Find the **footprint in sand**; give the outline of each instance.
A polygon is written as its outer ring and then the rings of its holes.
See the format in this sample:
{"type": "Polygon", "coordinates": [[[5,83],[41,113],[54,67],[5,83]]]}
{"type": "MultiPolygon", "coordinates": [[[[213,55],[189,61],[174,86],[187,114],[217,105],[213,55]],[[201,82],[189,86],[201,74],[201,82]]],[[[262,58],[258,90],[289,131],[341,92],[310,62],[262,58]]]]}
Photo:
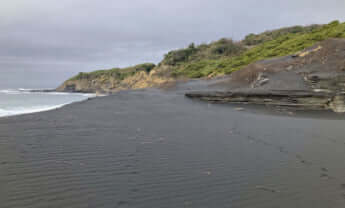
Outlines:
{"type": "Polygon", "coordinates": [[[323,167],[322,166],[321,171],[326,172],[328,172],[328,169],[323,167]]]}
{"type": "Polygon", "coordinates": [[[128,206],[128,202],[126,201],[118,201],[118,204],[117,202],[118,207],[122,207],[126,206],[127,207],[128,206]]]}
{"type": "Polygon", "coordinates": [[[296,157],[299,161],[300,163],[308,165],[311,165],[312,163],[307,161],[302,158],[302,156],[298,155],[296,155],[296,157]]]}
{"type": "Polygon", "coordinates": [[[340,185],[341,189],[344,189],[345,191],[345,183],[344,183],[340,185]]]}
{"type": "Polygon", "coordinates": [[[325,179],[326,180],[331,179],[333,178],[328,175],[329,174],[322,173],[320,176],[320,178],[325,179]]]}

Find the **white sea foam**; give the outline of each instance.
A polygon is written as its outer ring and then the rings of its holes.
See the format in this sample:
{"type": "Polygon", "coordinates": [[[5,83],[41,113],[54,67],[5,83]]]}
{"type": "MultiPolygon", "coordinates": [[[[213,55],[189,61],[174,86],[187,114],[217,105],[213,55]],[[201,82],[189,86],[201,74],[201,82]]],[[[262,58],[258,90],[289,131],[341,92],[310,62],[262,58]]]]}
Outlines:
{"type": "Polygon", "coordinates": [[[19,94],[21,93],[17,90],[7,89],[3,90],[0,90],[0,93],[5,94],[19,94]]]}
{"type": "MultiPolygon", "coordinates": [[[[19,91],[32,91],[32,90],[41,90],[41,89],[18,88],[19,91]]],[[[44,90],[42,89],[42,90],[44,90]]]]}
{"type": "Polygon", "coordinates": [[[17,89],[8,89],[0,90],[0,93],[5,94],[13,95],[26,94],[36,94],[53,95],[78,95],[86,97],[95,97],[96,95],[97,94],[87,93],[78,93],[60,92],[43,92],[43,90],[49,90],[51,89],[32,89],[21,88],[17,89]],[[41,90],[41,92],[39,91],[41,90]]]}
{"type": "Polygon", "coordinates": [[[39,106],[25,107],[21,107],[9,109],[1,109],[0,107],[0,117],[5,117],[17,115],[33,113],[47,111],[57,109],[69,104],[70,103],[66,103],[66,104],[55,105],[51,106],[39,106]]]}
{"type": "Polygon", "coordinates": [[[90,97],[94,97],[97,95],[95,94],[70,93],[64,92],[45,92],[41,89],[29,89],[21,88],[17,89],[0,89],[0,117],[4,117],[23,114],[33,113],[52,110],[74,102],[82,101],[90,97]]]}

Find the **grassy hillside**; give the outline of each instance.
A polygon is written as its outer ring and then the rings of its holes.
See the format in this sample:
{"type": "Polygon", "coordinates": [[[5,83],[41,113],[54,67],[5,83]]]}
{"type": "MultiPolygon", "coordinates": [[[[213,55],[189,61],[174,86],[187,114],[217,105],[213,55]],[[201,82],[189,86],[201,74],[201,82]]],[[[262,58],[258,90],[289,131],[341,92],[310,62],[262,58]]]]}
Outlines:
{"type": "MultiPolygon", "coordinates": [[[[256,61],[274,57],[283,56],[295,53],[308,47],[320,41],[330,38],[345,38],[345,23],[339,23],[337,20],[326,25],[320,26],[310,26],[303,29],[297,29],[298,27],[292,27],[296,29],[282,29],[264,33],[256,36],[250,35],[244,40],[238,43],[232,43],[237,46],[236,48],[236,52],[230,53],[222,54],[215,58],[208,56],[201,58],[194,57],[190,55],[184,58],[179,58],[180,61],[172,65],[173,75],[177,77],[182,76],[192,78],[197,78],[214,75],[228,74],[256,61]],[[257,39],[258,45],[252,45],[253,43],[252,39],[257,39]]],[[[162,62],[163,64],[170,63],[165,60],[171,56],[168,54],[162,62]]],[[[198,53],[193,52],[192,55],[197,56],[198,53]]],[[[170,54],[181,51],[170,52],[170,54]]],[[[195,48],[200,48],[200,46],[195,48]]]]}
{"type": "Polygon", "coordinates": [[[164,59],[160,64],[175,66],[178,66],[187,62],[200,61],[206,59],[218,59],[222,57],[233,56],[238,55],[246,49],[242,44],[234,42],[232,39],[226,39],[224,38],[220,40],[213,42],[209,44],[202,44],[198,46],[195,46],[194,43],[190,44],[187,48],[178,50],[172,51],[165,55],[164,59]]]}
{"type": "Polygon", "coordinates": [[[312,25],[308,26],[296,26],[279,29],[264,32],[260,34],[254,34],[252,33],[246,36],[242,43],[249,46],[253,46],[269,41],[273,40],[283,35],[290,34],[295,34],[299,33],[299,34],[311,32],[316,29],[317,29],[323,26],[321,25],[312,25]]]}
{"type": "Polygon", "coordinates": [[[230,39],[223,39],[207,44],[196,45],[192,43],[186,48],[172,51],[166,54],[161,62],[156,66],[153,64],[148,63],[122,69],[118,68],[114,68],[109,70],[101,70],[88,73],[81,73],[67,81],[70,83],[76,83],[85,82],[89,88],[97,84],[98,88],[105,89],[116,86],[135,86],[135,83],[145,82],[138,72],[146,72],[146,79],[153,83],[155,83],[151,80],[159,80],[159,84],[166,80],[170,80],[173,78],[197,78],[220,75],[229,74],[247,65],[260,60],[292,54],[311,46],[320,41],[330,38],[345,38],[345,23],[340,23],[337,20],[325,25],[297,26],[268,31],[260,34],[249,34],[244,40],[236,42],[230,39]],[[154,69],[154,78],[149,74],[154,69]],[[133,77],[130,84],[126,82],[133,77]]]}

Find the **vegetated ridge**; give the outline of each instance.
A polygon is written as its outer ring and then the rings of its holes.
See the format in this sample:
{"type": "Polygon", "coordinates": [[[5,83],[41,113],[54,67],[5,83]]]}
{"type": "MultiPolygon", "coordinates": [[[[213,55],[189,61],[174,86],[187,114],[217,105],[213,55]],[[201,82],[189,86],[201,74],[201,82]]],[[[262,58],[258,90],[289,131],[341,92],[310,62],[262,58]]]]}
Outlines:
{"type": "Polygon", "coordinates": [[[334,21],[325,25],[296,26],[269,31],[259,34],[249,34],[241,41],[235,41],[226,38],[207,44],[196,45],[192,43],[187,48],[171,51],[165,55],[163,60],[157,65],[149,63],[142,64],[122,69],[118,68],[107,70],[101,70],[88,73],[80,73],[65,82],[57,89],[58,91],[81,92],[89,92],[110,93],[127,89],[136,89],[161,86],[179,79],[204,78],[210,78],[230,74],[258,61],[295,54],[320,42],[332,38],[345,38],[345,24],[338,21],[334,21]]]}

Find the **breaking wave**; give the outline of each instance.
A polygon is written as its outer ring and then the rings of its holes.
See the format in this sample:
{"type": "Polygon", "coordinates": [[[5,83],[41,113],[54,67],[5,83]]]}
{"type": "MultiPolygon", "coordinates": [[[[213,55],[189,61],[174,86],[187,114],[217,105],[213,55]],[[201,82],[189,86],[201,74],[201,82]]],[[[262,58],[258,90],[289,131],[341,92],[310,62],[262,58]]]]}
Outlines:
{"type": "Polygon", "coordinates": [[[13,95],[26,94],[36,94],[53,95],[78,95],[86,97],[91,97],[95,96],[95,94],[85,93],[77,93],[59,92],[53,92],[55,91],[49,92],[44,92],[44,90],[46,90],[48,91],[53,89],[32,89],[20,88],[18,89],[8,89],[0,90],[0,93],[3,94],[13,95]]]}
{"type": "Polygon", "coordinates": [[[33,113],[47,111],[52,110],[63,107],[64,106],[70,103],[64,103],[66,104],[54,105],[50,106],[46,105],[42,106],[22,107],[15,108],[9,109],[1,109],[0,107],[0,117],[5,117],[17,115],[33,113]]]}
{"type": "Polygon", "coordinates": [[[64,92],[55,92],[49,89],[30,89],[21,88],[17,89],[0,89],[0,117],[5,117],[23,114],[26,114],[39,112],[52,110],[74,102],[81,101],[86,99],[90,97],[95,97],[95,94],[70,93],[64,92]]]}

